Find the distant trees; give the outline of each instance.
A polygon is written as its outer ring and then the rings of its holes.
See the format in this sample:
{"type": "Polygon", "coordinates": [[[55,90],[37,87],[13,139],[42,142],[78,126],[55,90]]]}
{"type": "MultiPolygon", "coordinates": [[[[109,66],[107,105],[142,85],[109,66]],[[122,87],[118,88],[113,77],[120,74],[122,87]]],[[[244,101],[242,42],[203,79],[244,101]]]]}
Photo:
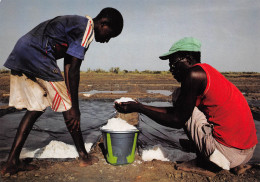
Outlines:
{"type": "Polygon", "coordinates": [[[118,74],[120,72],[120,68],[118,67],[113,67],[109,69],[109,72],[118,74]]]}
{"type": "MultiPolygon", "coordinates": [[[[122,74],[132,73],[137,74],[168,74],[171,72],[167,71],[154,71],[148,70],[140,71],[136,69],[134,71],[124,70],[120,70],[120,68],[118,67],[112,67],[108,70],[110,71],[103,70],[105,69],[100,69],[100,68],[92,70],[89,67],[86,72],[87,73],[105,73],[122,74]]],[[[253,75],[259,75],[259,73],[257,72],[233,72],[229,71],[231,72],[220,72],[225,76],[235,76],[233,77],[241,76],[241,75],[245,77],[249,77],[253,75]]],[[[0,69],[0,74],[10,73],[10,70],[8,69],[2,68],[4,69],[0,69]]]]}
{"type": "MultiPolygon", "coordinates": [[[[99,68],[99,69],[90,70],[92,69],[88,68],[86,72],[89,73],[93,72],[98,73],[106,73],[121,74],[125,74],[129,73],[136,74],[170,74],[170,72],[168,71],[154,71],[148,70],[140,71],[137,69],[136,69],[133,71],[126,70],[122,70],[118,67],[112,67],[107,71],[99,68]]],[[[223,72],[221,73],[225,76],[226,75],[231,76],[231,75],[235,76],[239,76],[241,75],[245,76],[246,75],[250,76],[256,74],[260,74],[257,72],[223,72]]],[[[1,71],[0,69],[0,74],[1,72],[4,73],[10,71],[8,70],[2,69],[1,71]]]]}
{"type": "Polygon", "coordinates": [[[89,73],[93,72],[98,73],[107,73],[122,74],[132,73],[137,74],[167,74],[170,72],[168,71],[152,71],[148,70],[140,71],[136,69],[133,71],[126,70],[122,70],[118,67],[112,67],[108,70],[110,71],[106,71],[102,69],[97,69],[91,70],[89,67],[86,72],[89,73]]]}
{"type": "Polygon", "coordinates": [[[0,73],[2,74],[3,73],[10,73],[10,70],[8,69],[0,69],[0,73]]]}

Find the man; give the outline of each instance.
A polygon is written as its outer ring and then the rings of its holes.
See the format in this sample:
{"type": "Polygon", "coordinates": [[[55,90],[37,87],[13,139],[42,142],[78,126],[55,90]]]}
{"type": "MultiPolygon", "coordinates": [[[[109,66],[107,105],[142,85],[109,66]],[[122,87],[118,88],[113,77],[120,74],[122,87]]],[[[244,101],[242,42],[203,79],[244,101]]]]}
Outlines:
{"type": "Polygon", "coordinates": [[[237,88],[215,69],[209,65],[204,63],[200,63],[200,52],[201,44],[197,39],[190,37],[185,37],[174,44],[166,54],[159,57],[163,60],[169,60],[170,71],[176,80],[181,83],[180,94],[174,106],[172,107],[154,107],[142,104],[138,102],[130,102],[115,104],[115,108],[120,112],[125,113],[136,112],[143,113],[161,125],[179,129],[184,128],[190,140],[194,144],[198,158],[202,159],[209,162],[207,168],[213,163],[222,168],[228,170],[248,162],[252,157],[257,141],[256,131],[255,126],[251,112],[246,100],[242,94],[237,88]]]}
{"type": "Polygon", "coordinates": [[[78,98],[78,90],[80,78],[80,67],[85,54],[94,37],[96,41],[101,43],[108,42],[112,38],[117,36],[121,33],[123,26],[123,18],[120,12],[113,8],[105,8],[93,19],[88,16],[84,17],[75,15],[59,16],[41,23],[28,33],[19,39],[10,55],[4,65],[11,70],[10,87],[10,98],[9,105],[19,109],[25,108],[28,110],[22,119],[18,128],[8,159],[1,172],[3,174],[8,173],[13,174],[23,170],[31,170],[36,168],[36,166],[22,163],[19,159],[20,153],[27,137],[37,119],[44,113],[45,109],[49,106],[56,112],[62,112],[68,129],[72,137],[79,155],[80,165],[83,166],[90,165],[97,160],[86,153],[80,126],[80,112],[78,98]],[[64,57],[64,79],[55,61],[64,57]]]}

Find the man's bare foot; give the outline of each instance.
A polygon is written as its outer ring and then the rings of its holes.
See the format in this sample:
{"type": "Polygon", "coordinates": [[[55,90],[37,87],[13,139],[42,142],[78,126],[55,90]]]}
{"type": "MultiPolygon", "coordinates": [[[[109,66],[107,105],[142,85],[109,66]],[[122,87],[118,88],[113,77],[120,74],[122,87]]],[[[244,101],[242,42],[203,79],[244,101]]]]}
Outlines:
{"type": "Polygon", "coordinates": [[[177,166],[175,166],[177,170],[180,170],[188,172],[193,172],[198,174],[207,175],[205,176],[210,176],[214,177],[216,175],[215,171],[211,170],[212,166],[205,167],[205,165],[206,164],[200,165],[204,162],[197,159],[194,159],[192,160],[178,164],[175,165],[177,166]]]}
{"type": "Polygon", "coordinates": [[[242,164],[236,167],[231,169],[231,173],[232,172],[237,175],[239,175],[245,173],[248,169],[252,168],[252,165],[246,164],[242,164]]]}
{"type": "Polygon", "coordinates": [[[8,172],[11,175],[15,174],[20,171],[28,171],[35,170],[39,169],[39,167],[35,165],[29,164],[22,161],[21,160],[18,164],[18,165],[11,163],[5,163],[2,168],[1,173],[3,175],[7,174],[8,172]]]}
{"type": "Polygon", "coordinates": [[[82,167],[83,167],[95,164],[96,163],[98,163],[99,159],[96,157],[92,155],[88,155],[88,157],[86,158],[80,158],[79,161],[79,166],[82,167]]]}

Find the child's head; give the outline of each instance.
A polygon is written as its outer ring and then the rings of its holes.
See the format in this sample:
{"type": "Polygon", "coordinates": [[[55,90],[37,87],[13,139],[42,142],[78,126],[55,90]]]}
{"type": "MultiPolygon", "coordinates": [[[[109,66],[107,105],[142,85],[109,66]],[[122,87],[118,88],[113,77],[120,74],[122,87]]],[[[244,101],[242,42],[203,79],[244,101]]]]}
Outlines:
{"type": "Polygon", "coordinates": [[[118,36],[121,32],[123,28],[123,18],[120,12],[117,10],[113,8],[105,8],[93,19],[94,21],[94,26],[95,36],[95,40],[102,43],[107,42],[111,39],[110,38],[118,36]]]}

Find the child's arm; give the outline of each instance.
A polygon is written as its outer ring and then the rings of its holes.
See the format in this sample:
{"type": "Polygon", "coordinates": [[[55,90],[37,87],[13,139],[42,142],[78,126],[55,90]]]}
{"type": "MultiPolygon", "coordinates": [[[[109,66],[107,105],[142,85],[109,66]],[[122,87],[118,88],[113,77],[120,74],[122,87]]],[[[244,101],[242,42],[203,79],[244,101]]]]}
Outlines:
{"type": "Polygon", "coordinates": [[[80,114],[78,96],[78,90],[80,78],[80,68],[82,60],[79,59],[71,56],[70,55],[66,55],[64,59],[64,74],[66,85],[70,94],[72,103],[72,107],[70,110],[70,112],[69,121],[65,121],[70,123],[72,125],[73,129],[77,128],[78,129],[79,128],[80,118],[80,114]]]}

